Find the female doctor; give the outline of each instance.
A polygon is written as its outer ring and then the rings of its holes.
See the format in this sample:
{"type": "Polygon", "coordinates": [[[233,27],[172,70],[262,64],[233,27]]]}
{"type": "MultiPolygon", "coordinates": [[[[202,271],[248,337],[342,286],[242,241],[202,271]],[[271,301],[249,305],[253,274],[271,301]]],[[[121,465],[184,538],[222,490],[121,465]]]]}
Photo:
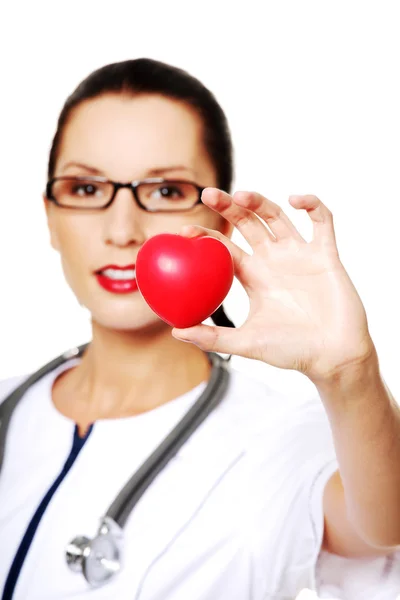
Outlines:
{"type": "MultiPolygon", "coordinates": [[[[304,586],[338,598],[395,598],[400,589],[397,549],[400,545],[400,413],[380,374],[377,352],[370,335],[363,305],[338,256],[331,211],[314,195],[289,197],[291,206],[307,212],[313,224],[313,240],[307,243],[278,205],[257,192],[230,192],[232,173],[232,146],[224,114],[211,93],[188,73],[153,60],[141,59],[106,66],[89,75],[68,98],[60,116],[50,154],[45,202],[52,247],[60,254],[65,277],[80,303],[92,313],[93,338],[82,356],[73,356],[30,386],[14,412],[8,430],[0,486],[0,585],[3,600],[110,598],[122,600],[255,600],[294,598],[304,586]],[[250,297],[250,311],[245,324],[236,330],[225,326],[224,313],[215,314],[216,326],[201,325],[185,330],[172,329],[149,308],[135,285],[135,263],[139,249],[151,236],[166,232],[219,238],[231,251],[236,275],[250,297]],[[212,373],[212,352],[233,354],[304,373],[315,385],[320,397],[301,404],[232,369],[222,400],[159,473],[128,516],[124,525],[123,564],[103,585],[91,585],[90,576],[67,562],[65,548],[77,535],[93,537],[101,519],[121,489],[205,391],[212,373]],[[238,228],[252,248],[251,256],[230,241],[233,226],[238,228]]],[[[23,380],[16,378],[1,383],[0,400],[4,400],[23,380]]]]}

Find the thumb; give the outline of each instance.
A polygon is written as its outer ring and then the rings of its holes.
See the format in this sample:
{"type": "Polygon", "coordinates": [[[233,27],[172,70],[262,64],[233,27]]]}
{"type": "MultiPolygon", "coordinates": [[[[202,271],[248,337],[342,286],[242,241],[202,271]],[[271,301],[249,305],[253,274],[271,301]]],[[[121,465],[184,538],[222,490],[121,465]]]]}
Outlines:
{"type": "Polygon", "coordinates": [[[226,354],[240,354],[240,350],[238,342],[240,338],[236,329],[225,327],[203,325],[199,325],[194,327],[184,329],[172,328],[172,336],[183,341],[192,343],[198,346],[203,350],[207,352],[214,352],[226,354]]]}

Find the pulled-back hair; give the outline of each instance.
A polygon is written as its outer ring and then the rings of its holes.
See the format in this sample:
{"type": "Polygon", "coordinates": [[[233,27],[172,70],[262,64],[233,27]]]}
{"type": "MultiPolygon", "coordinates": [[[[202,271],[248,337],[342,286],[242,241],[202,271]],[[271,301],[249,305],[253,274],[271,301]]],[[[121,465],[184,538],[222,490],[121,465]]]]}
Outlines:
{"type": "Polygon", "coordinates": [[[50,151],[48,167],[48,179],[53,178],[64,130],[75,108],[85,101],[107,94],[120,94],[133,96],[149,94],[155,94],[179,101],[195,110],[202,122],[204,147],[216,171],[218,188],[230,192],[233,178],[233,151],[231,137],[226,117],[221,107],[211,92],[197,79],[182,69],[148,58],[141,58],[106,65],[89,74],[66,100],[59,117],[56,131],[50,151]]]}

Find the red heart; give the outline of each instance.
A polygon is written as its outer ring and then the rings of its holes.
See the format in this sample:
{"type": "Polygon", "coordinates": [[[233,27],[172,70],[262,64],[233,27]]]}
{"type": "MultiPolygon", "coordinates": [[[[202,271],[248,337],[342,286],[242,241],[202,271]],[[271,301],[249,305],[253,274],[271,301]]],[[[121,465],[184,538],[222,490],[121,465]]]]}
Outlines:
{"type": "Polygon", "coordinates": [[[136,264],[136,277],[139,290],[147,303],[158,316],[173,327],[184,328],[199,324],[211,315],[221,304],[231,288],[234,272],[232,257],[227,247],[217,239],[210,237],[187,238],[174,234],[159,234],[146,241],[138,253],[136,264]]]}

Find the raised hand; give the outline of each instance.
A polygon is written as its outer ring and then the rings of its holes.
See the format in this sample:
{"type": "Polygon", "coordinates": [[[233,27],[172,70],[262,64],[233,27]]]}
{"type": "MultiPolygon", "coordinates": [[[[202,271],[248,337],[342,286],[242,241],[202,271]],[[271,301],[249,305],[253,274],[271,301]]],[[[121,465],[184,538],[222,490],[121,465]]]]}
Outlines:
{"type": "Polygon", "coordinates": [[[229,248],[233,258],[236,276],[248,294],[250,303],[249,315],[244,324],[236,330],[202,325],[183,330],[173,329],[174,336],[196,344],[205,350],[233,354],[263,361],[276,367],[299,370],[313,380],[329,376],[350,364],[356,364],[368,358],[375,349],[369,333],[365,310],[358,294],[339,258],[331,211],[315,196],[290,196],[289,201],[294,208],[307,210],[313,224],[313,238],[310,243],[305,241],[288,217],[277,204],[255,192],[237,192],[233,196],[214,188],[207,188],[202,195],[203,203],[219,213],[239,230],[250,245],[253,252],[250,256],[221,233],[196,226],[186,226],[180,234],[188,236],[208,235],[218,238],[229,248]]]}

